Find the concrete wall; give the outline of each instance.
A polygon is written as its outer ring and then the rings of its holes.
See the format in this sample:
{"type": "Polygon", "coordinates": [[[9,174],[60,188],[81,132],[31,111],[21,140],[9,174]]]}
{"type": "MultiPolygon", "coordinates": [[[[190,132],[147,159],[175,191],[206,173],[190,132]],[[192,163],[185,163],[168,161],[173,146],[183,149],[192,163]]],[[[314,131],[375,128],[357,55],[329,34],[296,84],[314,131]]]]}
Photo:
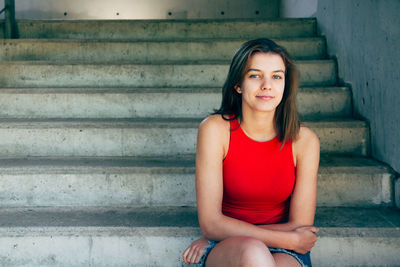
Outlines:
{"type": "Polygon", "coordinates": [[[339,66],[339,76],[343,82],[352,86],[355,115],[365,119],[370,122],[371,132],[371,153],[374,158],[387,163],[396,171],[400,173],[400,70],[399,66],[400,60],[400,1],[396,0],[304,0],[300,1],[292,0],[282,0],[281,7],[281,15],[285,17],[301,17],[308,16],[317,18],[320,33],[326,36],[328,45],[328,54],[337,58],[339,66]]]}
{"type": "MultiPolygon", "coordinates": [[[[229,18],[270,18],[279,16],[279,0],[176,0],[72,0],[15,0],[16,4],[16,17],[20,19],[185,19],[216,18],[220,19],[229,18]]],[[[0,0],[0,7],[4,7],[4,0],[0,0]]]]}
{"type": "Polygon", "coordinates": [[[293,18],[293,17],[297,18],[308,17],[314,17],[315,14],[317,10],[318,4],[318,0],[281,0],[280,3],[280,16],[283,17],[293,18]]]}
{"type": "MultiPolygon", "coordinates": [[[[4,0],[0,0],[0,9],[1,11],[4,7],[4,0]]],[[[4,11],[1,15],[0,13],[0,19],[4,19],[4,11]]]]}

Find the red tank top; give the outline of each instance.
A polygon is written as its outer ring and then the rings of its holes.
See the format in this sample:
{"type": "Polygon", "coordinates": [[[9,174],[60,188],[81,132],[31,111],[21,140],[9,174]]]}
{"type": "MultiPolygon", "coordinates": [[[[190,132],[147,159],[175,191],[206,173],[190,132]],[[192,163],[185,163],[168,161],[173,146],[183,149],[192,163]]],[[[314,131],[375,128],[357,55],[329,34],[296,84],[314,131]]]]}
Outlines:
{"type": "Polygon", "coordinates": [[[259,142],[250,138],[245,134],[236,119],[231,122],[231,128],[229,148],[227,155],[223,163],[223,186],[224,190],[223,195],[222,212],[227,216],[231,217],[254,224],[269,224],[282,222],[287,220],[288,216],[290,197],[294,187],[295,181],[295,168],[293,160],[292,147],[292,142],[288,140],[281,150],[281,143],[277,137],[267,142],[259,142]]]}

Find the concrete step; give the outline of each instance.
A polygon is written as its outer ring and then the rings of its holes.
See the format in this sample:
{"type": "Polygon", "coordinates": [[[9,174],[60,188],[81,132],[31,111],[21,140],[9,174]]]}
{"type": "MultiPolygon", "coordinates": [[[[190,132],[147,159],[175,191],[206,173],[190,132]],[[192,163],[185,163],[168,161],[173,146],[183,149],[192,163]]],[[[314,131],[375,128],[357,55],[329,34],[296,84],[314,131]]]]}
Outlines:
{"type": "Polygon", "coordinates": [[[52,38],[75,39],[122,39],[141,40],[152,39],[157,40],[170,39],[203,38],[243,38],[245,39],[263,37],[275,38],[292,37],[312,37],[316,35],[316,19],[272,19],[268,20],[252,19],[208,20],[79,20],[70,21],[62,20],[17,20],[19,34],[21,38],[52,38]]]}
{"type": "MultiPolygon", "coordinates": [[[[2,207],[69,206],[195,206],[195,190],[194,179],[195,173],[194,154],[185,156],[147,157],[110,157],[92,158],[88,157],[58,158],[39,157],[27,158],[0,158],[0,202],[2,207]]],[[[354,157],[322,154],[318,179],[318,206],[374,207],[394,205],[392,195],[394,180],[394,175],[389,168],[370,159],[362,157],[354,157]]]]}
{"type": "MultiPolygon", "coordinates": [[[[0,265],[5,266],[144,266],[184,266],[180,255],[190,242],[201,235],[194,208],[176,208],[160,207],[160,208],[78,209],[59,209],[55,210],[46,208],[26,209],[1,209],[0,214],[0,255],[0,265]]],[[[311,253],[314,266],[397,266],[400,261],[400,215],[398,210],[385,209],[319,208],[316,214],[315,225],[319,227],[318,240],[311,253]]]]}
{"type": "MultiPolygon", "coordinates": [[[[98,119],[42,120],[36,119],[22,120],[0,120],[0,156],[16,157],[33,156],[147,156],[176,155],[194,153],[199,119],[157,119],[146,118],[142,119],[98,119]]],[[[366,155],[368,146],[368,128],[365,122],[352,120],[329,120],[324,121],[310,121],[304,123],[315,130],[321,141],[321,152],[347,153],[359,155],[366,155]]]]}
{"type": "MultiPolygon", "coordinates": [[[[156,65],[126,63],[112,64],[59,63],[51,62],[24,61],[18,62],[13,61],[11,62],[0,62],[0,87],[104,87],[218,87],[222,86],[226,78],[230,64],[226,62],[186,62],[178,63],[160,62],[156,65]]],[[[315,61],[298,61],[298,65],[300,72],[300,84],[303,86],[331,86],[336,84],[337,78],[335,60],[317,60],[315,61]]]]}
{"type": "MultiPolygon", "coordinates": [[[[221,88],[44,88],[40,89],[32,88],[27,89],[21,88],[2,88],[0,92],[0,118],[135,118],[154,117],[163,118],[182,117],[203,118],[210,114],[213,110],[219,107],[221,102],[221,88]]],[[[309,87],[300,89],[297,96],[299,112],[305,118],[347,117],[351,115],[351,93],[348,87],[309,87]]]]}
{"type": "MultiPolygon", "coordinates": [[[[36,60],[73,62],[80,61],[87,61],[92,63],[99,62],[131,62],[129,61],[150,63],[153,61],[174,60],[178,61],[213,60],[231,60],[235,51],[247,40],[242,39],[238,40],[211,39],[197,40],[167,41],[132,41],[110,40],[68,40],[46,39],[8,39],[0,41],[0,61],[25,61],[36,60]]],[[[326,48],[325,39],[320,37],[306,38],[276,39],[277,43],[285,47],[292,56],[297,59],[322,59],[326,56],[325,46],[326,48]]]]}

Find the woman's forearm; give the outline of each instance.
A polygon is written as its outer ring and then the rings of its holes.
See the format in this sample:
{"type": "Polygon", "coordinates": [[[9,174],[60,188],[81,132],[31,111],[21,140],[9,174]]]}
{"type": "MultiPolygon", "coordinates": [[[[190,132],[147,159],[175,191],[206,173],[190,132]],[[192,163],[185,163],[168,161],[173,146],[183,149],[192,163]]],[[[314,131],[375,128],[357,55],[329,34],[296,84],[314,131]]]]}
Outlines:
{"type": "Polygon", "coordinates": [[[260,240],[269,247],[276,247],[288,249],[293,249],[293,245],[295,241],[295,233],[290,231],[288,227],[282,227],[282,228],[271,226],[258,226],[239,220],[227,216],[221,215],[221,217],[213,221],[209,221],[201,226],[203,234],[207,239],[219,241],[236,236],[243,236],[252,237],[260,240]]]}
{"type": "Polygon", "coordinates": [[[293,222],[288,222],[286,223],[282,223],[263,225],[256,225],[259,227],[263,229],[265,229],[277,231],[284,231],[286,232],[295,230],[297,228],[306,225],[300,225],[293,222]]]}

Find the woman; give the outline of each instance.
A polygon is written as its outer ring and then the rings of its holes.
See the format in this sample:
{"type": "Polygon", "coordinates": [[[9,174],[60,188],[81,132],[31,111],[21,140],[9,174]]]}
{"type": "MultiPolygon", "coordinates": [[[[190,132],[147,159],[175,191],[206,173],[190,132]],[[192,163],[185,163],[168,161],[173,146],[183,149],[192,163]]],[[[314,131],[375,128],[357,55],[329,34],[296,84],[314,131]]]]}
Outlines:
{"type": "Polygon", "coordinates": [[[220,109],[200,124],[198,134],[196,158],[196,187],[198,215],[203,237],[193,242],[183,253],[183,258],[186,264],[200,262],[204,266],[210,267],[215,266],[311,266],[310,251],[317,239],[316,234],[318,230],[313,224],[316,204],[317,178],[319,159],[319,139],[312,130],[300,124],[295,105],[295,97],[298,80],[296,69],[286,50],[269,39],[257,39],[245,43],[236,53],[232,61],[226,82],[223,87],[223,97],[220,109]]]}

